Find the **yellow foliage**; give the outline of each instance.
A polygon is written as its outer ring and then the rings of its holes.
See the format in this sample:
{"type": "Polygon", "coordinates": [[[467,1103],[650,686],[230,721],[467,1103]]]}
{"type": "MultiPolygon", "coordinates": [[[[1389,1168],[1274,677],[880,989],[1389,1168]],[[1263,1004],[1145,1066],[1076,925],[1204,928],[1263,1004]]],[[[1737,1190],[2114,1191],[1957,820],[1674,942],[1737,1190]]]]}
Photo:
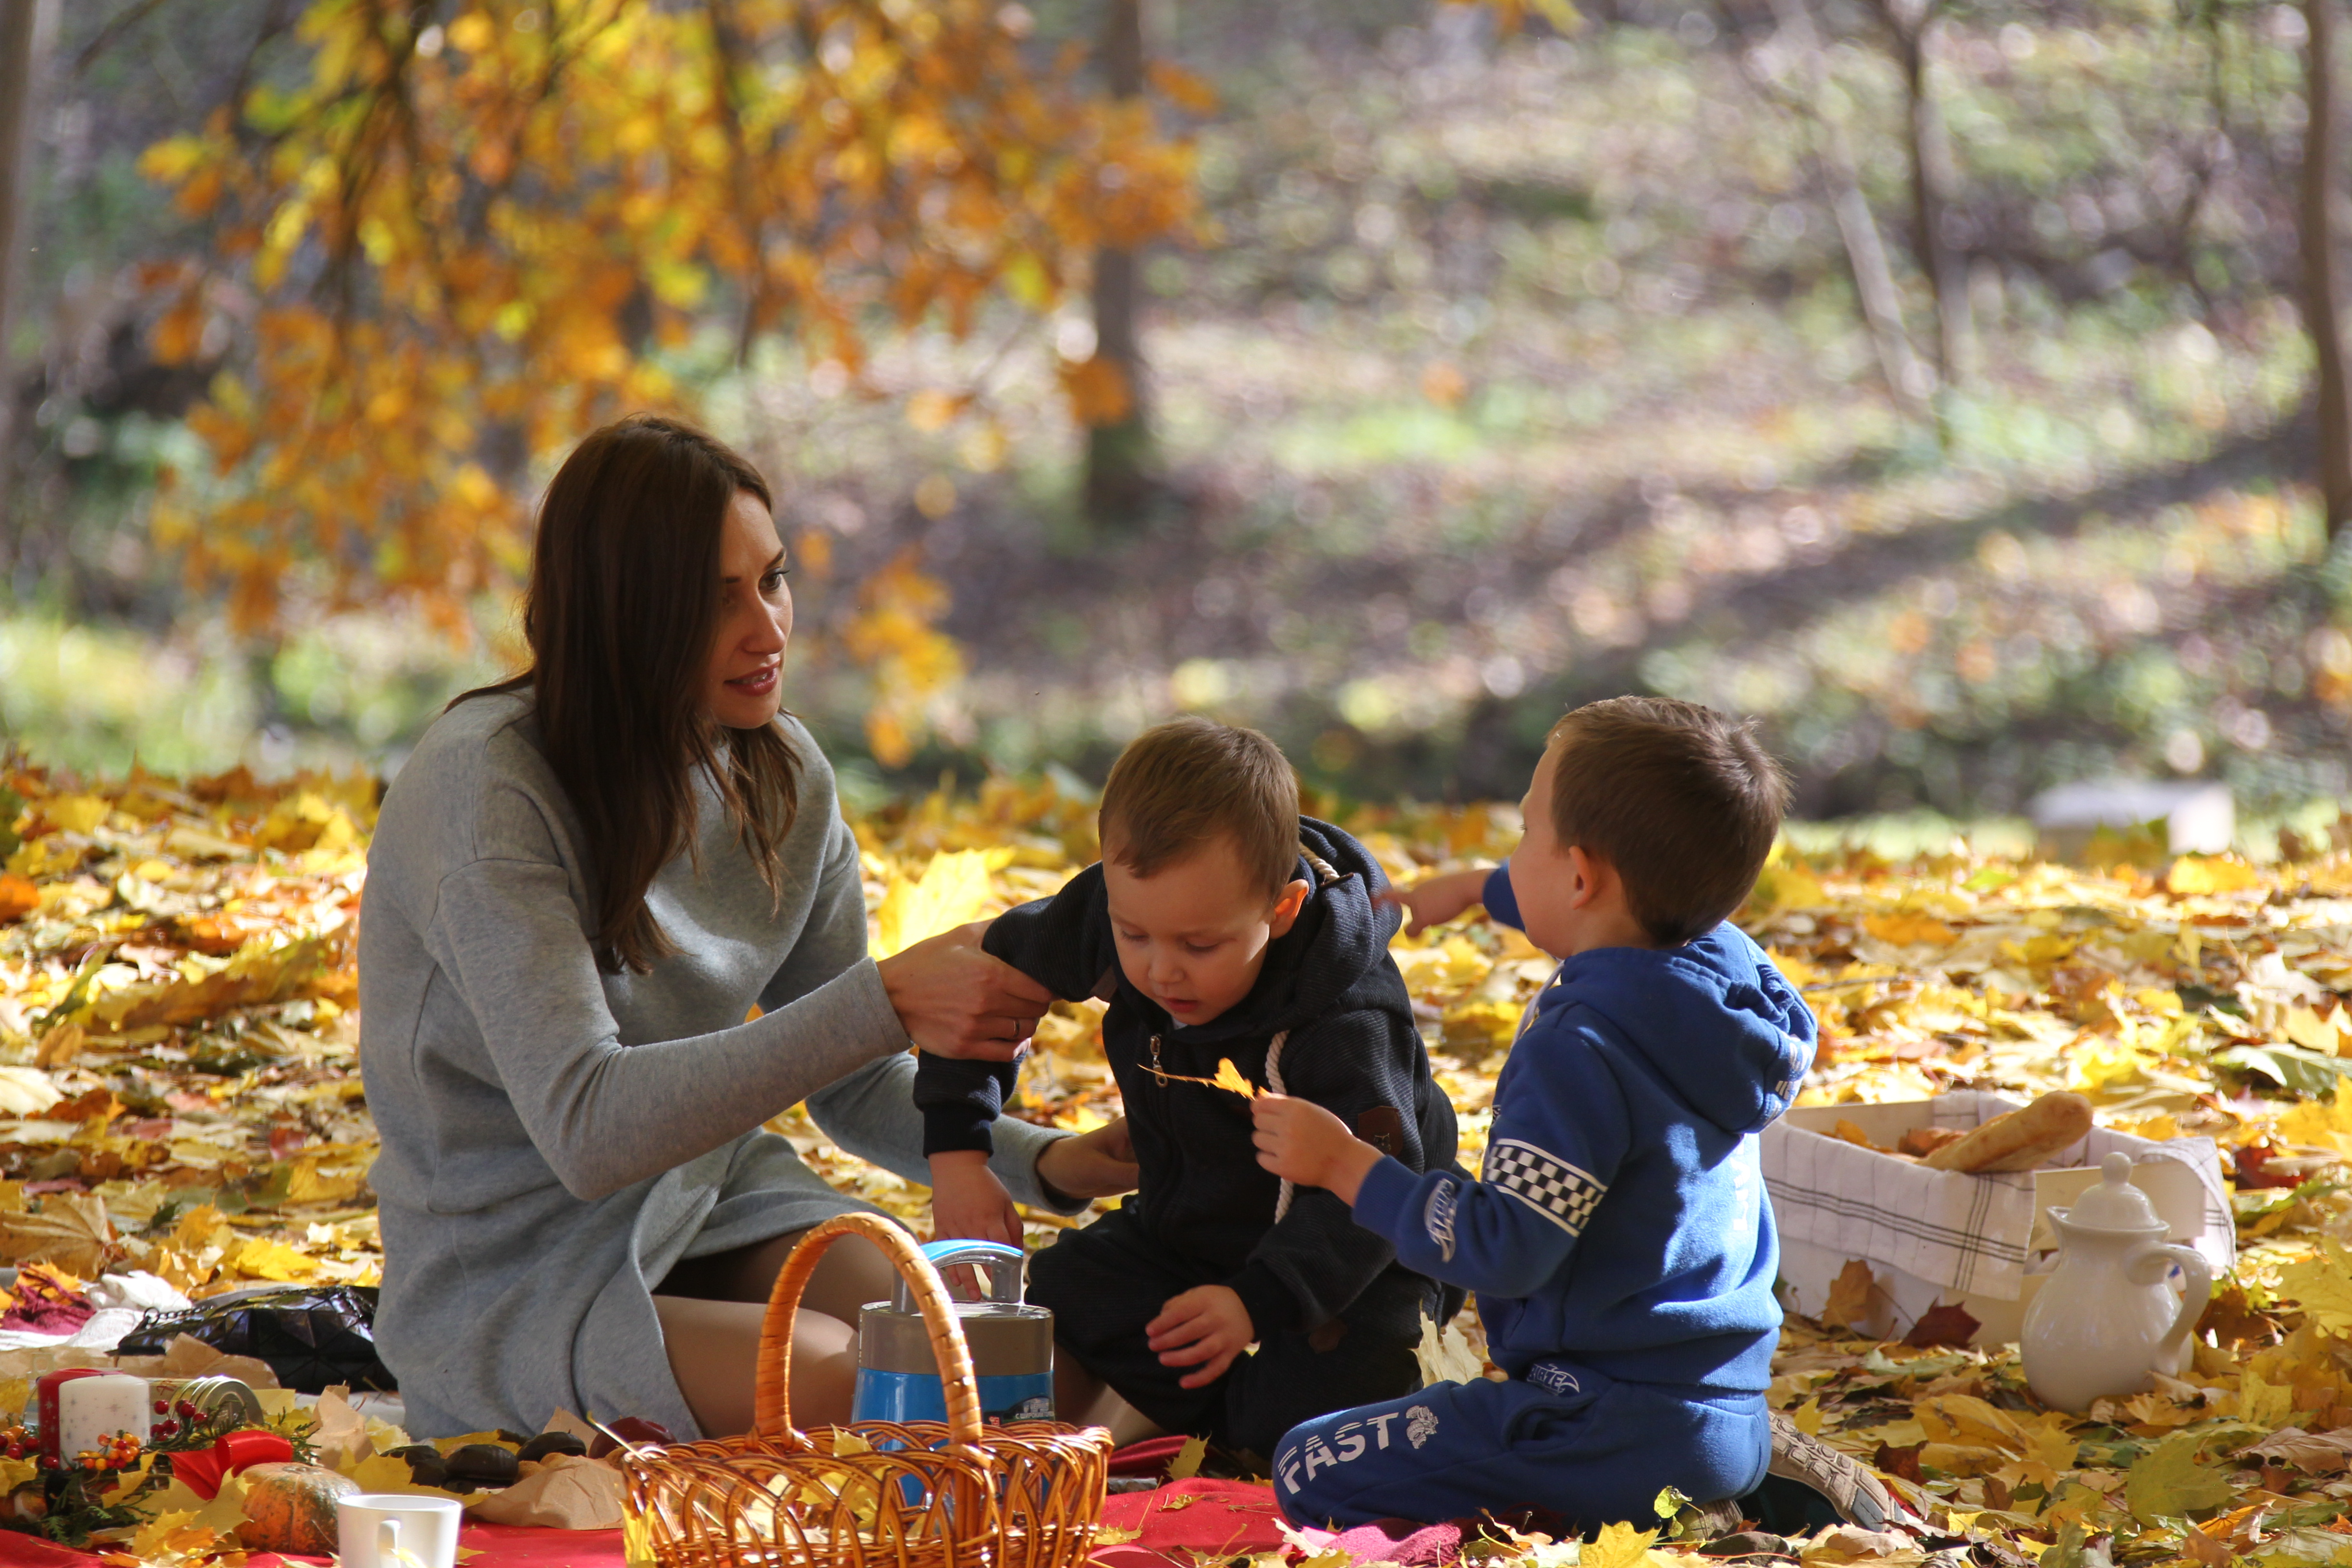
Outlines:
{"type": "Polygon", "coordinates": [[[935,855],[917,879],[894,875],[876,916],[876,933],[871,945],[876,957],[887,957],[925,939],[976,920],[987,910],[991,895],[990,875],[1011,862],[1009,850],[960,850],[935,855]]]}
{"type": "MultiPolygon", "coordinates": [[[[198,133],[155,142],[138,164],[186,214],[210,213],[225,237],[211,265],[150,268],[149,285],[166,299],[150,346],[167,363],[215,353],[223,329],[250,331],[240,376],[221,375],[189,417],[210,469],[156,510],[152,533],[198,586],[226,590],[236,626],[258,632],[287,612],[278,589],[291,560],[331,572],[330,603],[390,591],[457,635],[467,635],[474,595],[511,583],[526,550],[535,461],[494,473],[480,458],[488,431],[544,462],[622,409],[678,405],[683,391],[651,356],[700,327],[723,280],[743,339],[790,334],[856,374],[877,302],[902,324],[935,319],[961,335],[992,296],[1050,313],[1100,246],[1133,247],[1197,221],[1192,149],[1154,125],[1149,104],[1103,99],[1077,60],[1042,61],[1023,50],[1026,12],[993,0],[720,0],[679,7],[591,0],[462,0],[443,8],[440,48],[416,47],[410,7],[389,0],[309,0],[297,32],[310,53],[309,80],[289,88],[278,72],[198,133]],[[257,295],[248,327],[214,301],[257,295]]],[[[906,637],[864,639],[882,699],[872,736],[886,763],[903,763],[932,722],[931,697],[961,674],[951,646],[923,616],[906,637]]],[[[1126,389],[1104,364],[1074,374],[1069,396],[1080,419],[1117,418],[1126,389]]],[[[908,416],[926,429],[944,426],[970,395],[941,391],[916,397],[908,416]]],[[[1209,106],[1205,88],[1165,68],[1155,85],[1198,113],[1209,106]]],[[[981,433],[963,455],[977,468],[1002,462],[1003,443],[981,433]]]]}

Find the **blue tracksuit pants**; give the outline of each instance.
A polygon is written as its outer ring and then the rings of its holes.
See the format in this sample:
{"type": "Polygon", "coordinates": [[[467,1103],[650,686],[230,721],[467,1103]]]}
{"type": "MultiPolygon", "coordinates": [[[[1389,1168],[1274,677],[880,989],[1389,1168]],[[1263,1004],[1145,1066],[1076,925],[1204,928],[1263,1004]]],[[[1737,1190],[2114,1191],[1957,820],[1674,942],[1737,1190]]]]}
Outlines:
{"type": "Polygon", "coordinates": [[[1531,1369],[1528,1380],[1433,1385],[1410,1395],[1320,1416],[1292,1428],[1276,1448],[1276,1492],[1284,1512],[1296,1525],[1345,1528],[1392,1516],[1427,1522],[1538,1508],[1587,1531],[1617,1521],[1654,1526],[1655,1498],[1670,1485],[1699,1503],[1745,1495],[1763,1480],[1771,1451],[1767,1405],[1762,1394],[1726,1395],[1611,1379],[1581,1367],[1547,1361],[1531,1369]]]}

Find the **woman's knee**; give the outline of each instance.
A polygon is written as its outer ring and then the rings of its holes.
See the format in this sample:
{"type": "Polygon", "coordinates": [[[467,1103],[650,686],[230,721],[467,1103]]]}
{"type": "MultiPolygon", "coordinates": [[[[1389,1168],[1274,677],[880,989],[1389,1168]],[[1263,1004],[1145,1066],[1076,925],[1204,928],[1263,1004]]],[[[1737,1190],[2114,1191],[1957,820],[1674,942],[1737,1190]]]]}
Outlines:
{"type": "MultiPolygon", "coordinates": [[[[705,1436],[730,1436],[751,1430],[756,1415],[756,1384],[761,1363],[764,1308],[754,1303],[657,1296],[654,1300],[673,1377],[705,1436]]],[[[850,1325],[830,1316],[805,1310],[795,1315],[788,1386],[793,1424],[804,1426],[846,1422],[854,1401],[856,1363],[856,1333],[850,1325]]]]}

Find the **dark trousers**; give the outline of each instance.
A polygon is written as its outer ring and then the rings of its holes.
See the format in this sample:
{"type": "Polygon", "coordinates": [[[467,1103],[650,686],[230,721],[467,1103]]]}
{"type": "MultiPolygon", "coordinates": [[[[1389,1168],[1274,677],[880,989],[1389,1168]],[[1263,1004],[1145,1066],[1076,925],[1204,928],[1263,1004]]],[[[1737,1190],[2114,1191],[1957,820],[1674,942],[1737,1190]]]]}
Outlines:
{"type": "Polygon", "coordinates": [[[1425,1279],[1393,1267],[1376,1279],[1338,1319],[1318,1330],[1261,1331],[1257,1352],[1238,1356],[1223,1377],[1202,1388],[1179,1386],[1194,1367],[1164,1367],[1148,1344],[1144,1329],[1171,1298],[1201,1285],[1220,1282],[1229,1272],[1184,1260],[1159,1243],[1132,1214],[1121,1207],[1082,1228],[1064,1232],[1030,1263],[1027,1300],[1055,1312],[1057,1353],[1069,1354],[1160,1426],[1265,1458],[1288,1428],[1325,1413],[1393,1397],[1419,1385],[1414,1351],[1423,1317],[1438,1310],[1438,1287],[1425,1279]]]}
{"type": "Polygon", "coordinates": [[[1325,1415],[1288,1432],[1273,1454],[1276,1497],[1286,1515],[1297,1525],[1349,1527],[1388,1517],[1433,1522],[1537,1509],[1586,1531],[1619,1521],[1654,1525],[1654,1500],[1670,1485],[1697,1503],[1743,1496],[1763,1479],[1772,1447],[1766,1402],[1760,1394],[1722,1395],[1615,1380],[1580,1367],[1544,1386],[1527,1381],[1440,1384],[1361,1408],[1325,1415]]]}

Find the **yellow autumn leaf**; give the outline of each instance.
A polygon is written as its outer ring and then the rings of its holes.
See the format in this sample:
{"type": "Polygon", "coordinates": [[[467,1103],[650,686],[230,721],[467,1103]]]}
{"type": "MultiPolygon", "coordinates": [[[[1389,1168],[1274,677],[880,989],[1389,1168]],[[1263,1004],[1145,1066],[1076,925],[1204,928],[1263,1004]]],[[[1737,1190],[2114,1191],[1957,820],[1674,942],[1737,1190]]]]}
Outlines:
{"type": "Polygon", "coordinates": [[[1868,933],[1881,941],[1898,946],[1929,943],[1947,946],[1956,940],[1956,933],[1951,927],[1929,916],[1912,911],[1897,911],[1865,916],[1862,924],[1868,933]]]}
{"type": "Polygon", "coordinates": [[[68,795],[53,796],[42,805],[43,814],[57,826],[69,832],[88,834],[103,823],[110,809],[107,801],[99,795],[68,795]]]}
{"type": "Polygon", "coordinates": [[[889,956],[917,942],[976,920],[984,911],[991,896],[991,873],[1011,863],[1011,851],[999,848],[949,851],[934,855],[919,876],[912,879],[893,873],[877,914],[873,952],[877,958],[889,956]]]}
{"type": "Polygon", "coordinates": [[[2165,889],[2178,897],[2251,890],[2263,886],[2262,873],[2255,868],[2233,857],[2188,855],[2176,859],[2165,874],[2165,889]]]}
{"type": "Polygon", "coordinates": [[[1197,1436],[1188,1437],[1181,1447],[1177,1456],[1170,1466],[1169,1473],[1171,1479],[1178,1480],[1186,1479],[1197,1476],[1206,1458],[1206,1445],[1204,1440],[1197,1436]]]}
{"type": "Polygon", "coordinates": [[[2280,1273],[2280,1294],[2300,1304],[2309,1321],[2326,1334],[2340,1337],[2352,1335],[2352,1249],[2331,1237],[2322,1237],[2317,1256],[2287,1265],[2280,1273]]]}
{"type": "Polygon", "coordinates": [[[1260,1092],[1259,1089],[1241,1073],[1230,1058],[1220,1058],[1215,1075],[1212,1080],[1213,1085],[1238,1094],[1245,1100],[1255,1099],[1260,1092]]]}
{"type": "Polygon", "coordinates": [[[224,1260],[225,1267],[249,1279],[291,1283],[308,1282],[318,1278],[320,1270],[317,1259],[278,1240],[257,1238],[247,1241],[224,1260]]]}
{"type": "Polygon", "coordinates": [[[1638,1530],[1628,1521],[1605,1525],[1592,1542],[1585,1546],[1579,1559],[1579,1568],[1633,1568],[1643,1562],[1659,1535],[1658,1530],[1638,1530]]]}

